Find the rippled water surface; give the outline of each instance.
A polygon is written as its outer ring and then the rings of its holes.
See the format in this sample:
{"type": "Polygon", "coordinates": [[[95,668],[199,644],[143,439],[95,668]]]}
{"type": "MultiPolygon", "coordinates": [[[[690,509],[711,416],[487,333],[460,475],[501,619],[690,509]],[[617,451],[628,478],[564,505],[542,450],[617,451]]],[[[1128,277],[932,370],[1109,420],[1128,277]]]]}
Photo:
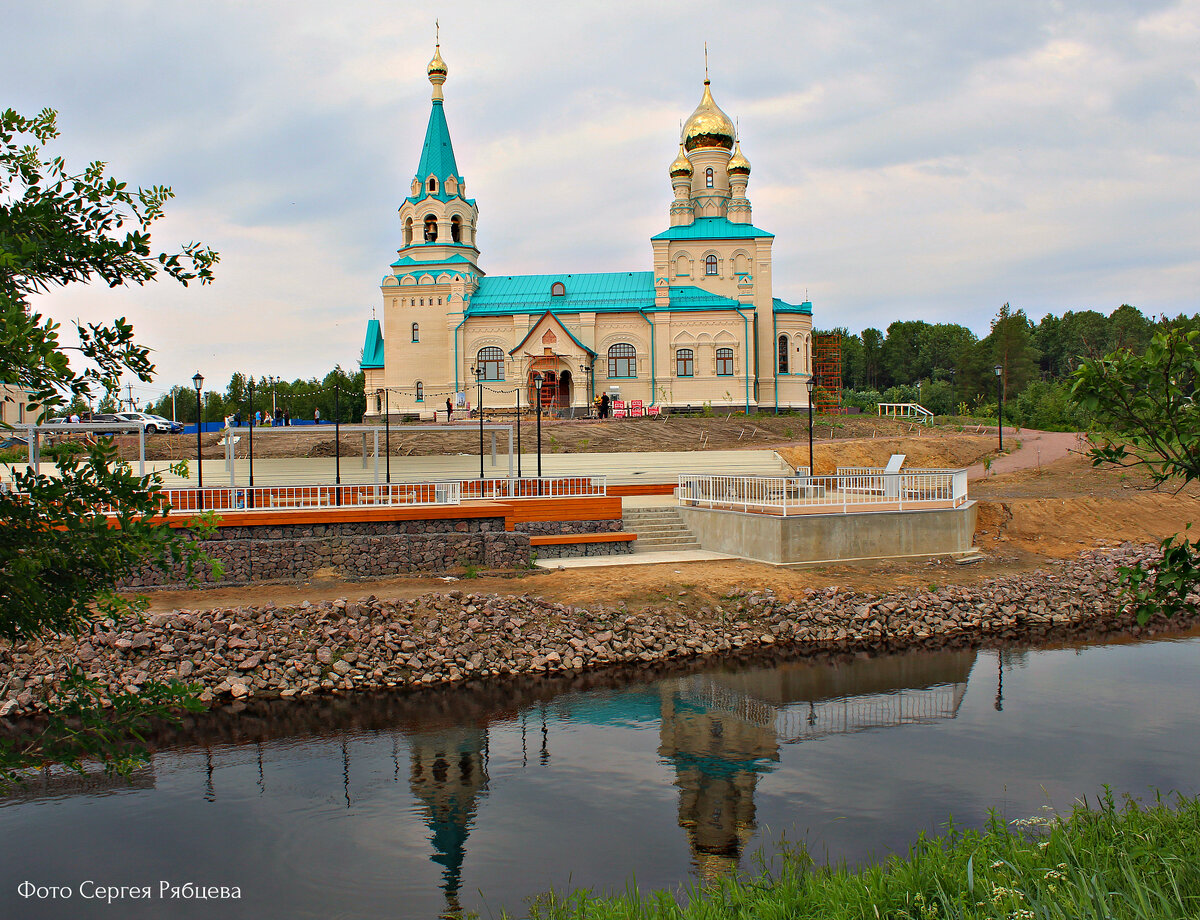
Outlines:
{"type": "Polygon", "coordinates": [[[159,740],[153,763],[129,785],[53,779],[0,802],[0,917],[432,918],[453,907],[521,915],[525,899],[552,886],[620,890],[634,877],[640,887],[675,887],[773,852],[781,835],[806,841],[819,858],[858,860],[905,848],[921,829],[935,830],[948,819],[979,826],[992,808],[1010,819],[1097,793],[1106,782],[1119,792],[1200,791],[1200,637],[1175,640],[1052,650],[952,652],[833,662],[789,662],[647,676],[591,676],[472,690],[272,705],[216,715],[159,740]],[[241,901],[82,901],[78,886],[87,879],[105,885],[197,884],[241,887],[241,901]],[[16,893],[22,880],[74,889],[68,902],[23,899],[16,893]]]}

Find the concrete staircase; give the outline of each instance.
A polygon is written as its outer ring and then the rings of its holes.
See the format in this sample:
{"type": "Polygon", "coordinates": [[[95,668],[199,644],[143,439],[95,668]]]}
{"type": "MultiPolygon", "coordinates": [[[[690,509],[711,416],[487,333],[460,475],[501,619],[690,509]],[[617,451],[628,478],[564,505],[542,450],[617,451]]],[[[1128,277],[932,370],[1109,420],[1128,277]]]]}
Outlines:
{"type": "Polygon", "coordinates": [[[682,521],[675,507],[668,506],[624,508],[622,518],[624,532],[637,533],[638,538],[634,543],[634,552],[654,552],[700,550],[701,546],[682,521]]]}

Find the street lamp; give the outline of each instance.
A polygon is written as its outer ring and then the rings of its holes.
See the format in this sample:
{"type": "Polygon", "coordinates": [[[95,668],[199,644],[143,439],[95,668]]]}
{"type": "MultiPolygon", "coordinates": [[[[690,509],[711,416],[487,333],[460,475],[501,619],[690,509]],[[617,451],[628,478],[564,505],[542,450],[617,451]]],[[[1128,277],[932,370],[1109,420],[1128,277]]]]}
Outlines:
{"type": "Polygon", "coordinates": [[[588,405],[589,414],[595,398],[594,391],[594,362],[588,365],[580,364],[580,371],[587,374],[588,386],[588,396],[589,400],[588,405]]]}
{"type": "Polygon", "coordinates": [[[485,369],[483,365],[477,365],[471,369],[476,378],[478,390],[477,399],[477,409],[479,413],[479,435],[480,479],[485,478],[484,467],[484,425],[483,402],[483,384],[485,369]]]}
{"type": "Polygon", "coordinates": [[[541,394],[543,383],[543,378],[539,372],[534,379],[537,423],[537,461],[538,495],[542,495],[542,448],[541,419],[542,401],[541,394]]]}
{"type": "Polygon", "coordinates": [[[276,393],[276,385],[280,380],[281,378],[273,375],[269,375],[268,380],[271,386],[272,394],[272,424],[273,426],[277,410],[276,393]]]}
{"type": "Polygon", "coordinates": [[[382,396],[384,405],[385,435],[385,465],[386,473],[385,478],[387,483],[390,484],[390,425],[388,401],[388,391],[385,387],[377,390],[377,397],[382,396]]]}
{"type": "Polygon", "coordinates": [[[253,443],[255,424],[254,393],[255,389],[255,380],[252,375],[248,380],[249,402],[249,445],[248,449],[249,463],[249,474],[248,507],[253,509],[254,469],[254,460],[253,443]]]}
{"type": "Polygon", "coordinates": [[[201,395],[204,379],[200,373],[196,372],[192,379],[197,399],[197,465],[198,487],[198,509],[202,511],[204,506],[203,497],[203,490],[201,452],[201,431],[203,422],[202,417],[201,395]]]}
{"type": "Polygon", "coordinates": [[[813,396],[816,385],[814,377],[811,374],[806,381],[806,386],[808,393],[808,417],[809,451],[810,458],[809,473],[810,477],[815,475],[815,470],[813,444],[813,396]]]}
{"type": "Polygon", "coordinates": [[[1003,452],[1003,397],[1002,382],[1003,366],[999,364],[994,366],[994,370],[997,380],[998,410],[998,427],[999,451],[1003,452]]]}

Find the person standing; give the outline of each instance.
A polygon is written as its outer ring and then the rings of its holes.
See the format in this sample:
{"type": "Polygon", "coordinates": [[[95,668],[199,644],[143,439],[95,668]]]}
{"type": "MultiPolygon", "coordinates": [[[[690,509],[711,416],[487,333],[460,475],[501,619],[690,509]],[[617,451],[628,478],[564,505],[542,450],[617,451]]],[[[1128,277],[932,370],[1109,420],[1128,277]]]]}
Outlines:
{"type": "Polygon", "coordinates": [[[319,407],[314,409],[314,424],[320,425],[320,413],[319,407]]]}
{"type": "Polygon", "coordinates": [[[290,426],[291,422],[290,411],[285,408],[283,414],[284,423],[285,427],[290,426]]]}
{"type": "Polygon", "coordinates": [[[608,417],[610,406],[610,401],[607,393],[605,393],[601,396],[600,405],[600,418],[604,419],[608,417]]]}
{"type": "Polygon", "coordinates": [[[448,423],[452,420],[452,415],[453,407],[451,399],[447,396],[446,403],[447,421],[448,423]]]}

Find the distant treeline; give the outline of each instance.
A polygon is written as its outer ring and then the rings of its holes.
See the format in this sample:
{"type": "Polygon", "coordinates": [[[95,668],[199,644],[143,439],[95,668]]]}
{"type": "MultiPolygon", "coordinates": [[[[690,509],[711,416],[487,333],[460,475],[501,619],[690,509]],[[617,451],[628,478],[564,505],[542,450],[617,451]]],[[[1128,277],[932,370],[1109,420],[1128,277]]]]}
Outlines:
{"type": "Polygon", "coordinates": [[[1134,306],[1122,305],[1107,316],[1095,311],[1068,312],[1061,317],[1048,315],[1035,325],[1022,310],[1014,310],[1006,303],[992,321],[990,334],[981,339],[965,326],[949,323],[931,324],[920,320],[892,322],[885,332],[870,327],[855,335],[843,327],[832,330],[842,335],[843,403],[872,413],[880,402],[918,402],[938,415],[966,415],[996,417],[998,386],[1005,401],[1005,419],[1023,426],[1046,429],[1086,429],[1091,419],[1068,399],[1069,384],[1066,379],[1082,358],[1098,357],[1123,349],[1143,351],[1154,332],[1167,326],[1200,329],[1200,314],[1150,320],[1134,306]],[[993,368],[1001,366],[999,379],[993,368]]]}
{"type": "MultiPolygon", "coordinates": [[[[233,374],[223,392],[206,389],[202,396],[204,421],[219,421],[238,412],[244,419],[257,410],[270,415],[274,406],[287,411],[293,419],[312,419],[317,408],[323,420],[334,421],[336,408],[342,422],[360,422],[365,412],[364,372],[347,373],[339,365],[320,379],[277,381],[273,386],[267,378],[255,378],[254,398],[251,404],[247,376],[240,373],[233,374]],[[335,400],[335,387],[339,390],[335,400]]],[[[181,422],[194,422],[196,418],[196,391],[192,387],[178,386],[142,410],[172,418],[172,394],[174,398],[175,416],[181,422]]]]}

